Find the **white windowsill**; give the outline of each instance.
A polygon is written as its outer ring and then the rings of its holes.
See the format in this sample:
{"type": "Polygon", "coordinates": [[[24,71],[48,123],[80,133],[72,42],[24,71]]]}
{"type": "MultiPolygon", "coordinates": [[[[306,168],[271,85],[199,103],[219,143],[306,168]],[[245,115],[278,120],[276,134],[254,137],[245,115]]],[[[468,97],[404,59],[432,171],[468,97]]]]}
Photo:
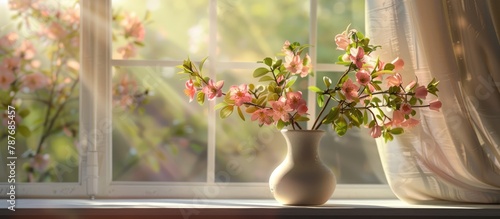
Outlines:
{"type": "Polygon", "coordinates": [[[273,200],[239,199],[109,199],[87,200],[83,199],[22,199],[16,201],[16,213],[5,210],[7,206],[5,201],[1,202],[0,218],[4,215],[15,216],[19,213],[25,216],[36,215],[60,216],[68,213],[82,215],[86,217],[93,218],[98,215],[120,215],[126,217],[137,217],[141,215],[168,215],[172,218],[212,218],[238,216],[243,216],[265,218],[295,218],[299,217],[316,218],[330,217],[341,218],[363,217],[370,216],[369,218],[395,216],[409,218],[438,217],[442,216],[449,217],[467,216],[471,217],[496,216],[500,215],[500,205],[457,204],[457,203],[429,205],[418,205],[408,204],[399,200],[389,199],[352,200],[348,199],[342,200],[333,199],[321,206],[284,206],[273,200]]]}

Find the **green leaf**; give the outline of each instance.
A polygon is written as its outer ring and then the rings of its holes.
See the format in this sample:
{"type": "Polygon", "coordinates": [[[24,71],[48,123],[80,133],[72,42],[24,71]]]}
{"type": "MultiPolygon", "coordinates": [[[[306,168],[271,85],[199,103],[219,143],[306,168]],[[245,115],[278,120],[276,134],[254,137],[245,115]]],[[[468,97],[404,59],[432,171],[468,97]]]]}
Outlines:
{"type": "Polygon", "coordinates": [[[335,130],[338,135],[341,136],[345,135],[347,131],[347,125],[346,121],[343,116],[340,116],[335,123],[335,130]]]}
{"type": "Polygon", "coordinates": [[[238,114],[243,121],[245,121],[245,118],[240,107],[237,107],[238,114]]]}
{"type": "Polygon", "coordinates": [[[278,59],[280,60],[277,60],[275,64],[273,66],[274,69],[276,69],[281,66],[282,62],[282,59],[278,59]]]}
{"type": "Polygon", "coordinates": [[[228,105],[221,109],[220,114],[220,118],[224,119],[225,118],[226,118],[232,114],[234,109],[234,106],[232,105],[228,105]]]}
{"type": "Polygon", "coordinates": [[[336,120],[339,115],[340,110],[339,107],[333,107],[327,115],[324,121],[322,122],[326,124],[331,123],[336,120]]]}
{"type": "Polygon", "coordinates": [[[270,67],[272,66],[272,62],[273,60],[269,57],[264,58],[264,64],[265,64],[270,67]]]}
{"type": "Polygon", "coordinates": [[[287,81],[286,88],[290,88],[296,81],[298,77],[297,76],[294,76],[290,77],[287,81]]]}
{"type": "Polygon", "coordinates": [[[327,89],[331,86],[332,82],[330,78],[326,76],[324,76],[323,79],[323,81],[325,85],[327,88],[327,89]]]}
{"type": "Polygon", "coordinates": [[[25,137],[30,137],[31,133],[30,129],[27,127],[23,125],[19,125],[17,128],[17,132],[18,132],[25,137]]]}
{"type": "Polygon", "coordinates": [[[277,123],[276,127],[277,127],[278,130],[280,130],[284,128],[287,124],[280,119],[277,123]]]}
{"type": "Polygon", "coordinates": [[[258,78],[256,77],[260,77],[270,72],[269,69],[262,67],[260,67],[256,69],[253,74],[253,77],[258,78]]]}
{"type": "Polygon", "coordinates": [[[223,102],[219,103],[218,104],[214,106],[214,110],[217,110],[222,108],[228,105],[227,103],[223,102]]]}
{"type": "Polygon", "coordinates": [[[22,110],[17,114],[20,116],[23,118],[24,118],[30,114],[30,110],[28,109],[24,109],[22,110]]]}
{"type": "Polygon", "coordinates": [[[274,81],[274,78],[270,76],[267,75],[262,77],[259,79],[259,82],[272,81],[274,81]]]}
{"type": "Polygon", "coordinates": [[[199,71],[201,72],[203,68],[204,64],[208,58],[209,57],[204,57],[206,58],[203,58],[199,66],[199,71]]]}
{"type": "Polygon", "coordinates": [[[395,67],[394,64],[390,63],[386,63],[384,67],[384,71],[385,70],[391,71],[394,70],[395,67]]]}
{"type": "Polygon", "coordinates": [[[367,111],[369,110],[364,110],[363,117],[363,124],[366,125],[368,124],[368,116],[367,111]]]}
{"type": "Polygon", "coordinates": [[[320,94],[319,94],[317,96],[317,103],[319,107],[323,107],[324,101],[324,95],[320,94]]]}
{"type": "Polygon", "coordinates": [[[134,41],[134,44],[142,47],[145,46],[143,42],[138,41],[134,41]]]}
{"type": "Polygon", "coordinates": [[[400,127],[392,129],[391,128],[390,133],[391,133],[395,135],[398,135],[404,133],[404,129],[400,127]]]}
{"type": "Polygon", "coordinates": [[[376,77],[383,74],[394,74],[395,72],[387,70],[381,70],[383,71],[378,71],[372,74],[372,78],[376,77]]]}
{"type": "Polygon", "coordinates": [[[323,91],[319,88],[315,86],[309,86],[308,89],[314,92],[319,93],[323,93],[323,91]]]}
{"type": "Polygon", "coordinates": [[[205,98],[205,93],[201,92],[200,91],[197,95],[196,99],[199,104],[202,105],[204,104],[205,98]]]}

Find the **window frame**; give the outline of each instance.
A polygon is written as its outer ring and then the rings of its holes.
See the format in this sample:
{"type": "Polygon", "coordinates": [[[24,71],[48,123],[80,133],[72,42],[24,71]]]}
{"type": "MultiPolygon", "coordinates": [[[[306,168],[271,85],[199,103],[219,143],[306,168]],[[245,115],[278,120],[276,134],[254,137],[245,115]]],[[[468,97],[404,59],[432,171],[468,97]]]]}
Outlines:
{"type": "MultiPolygon", "coordinates": [[[[234,199],[251,198],[266,199],[272,197],[267,183],[242,183],[216,182],[214,177],[225,177],[228,172],[224,171],[215,172],[215,155],[216,151],[215,130],[215,124],[216,114],[213,108],[214,103],[209,101],[207,169],[207,177],[206,182],[120,182],[112,181],[112,112],[111,73],[112,66],[157,67],[174,67],[180,64],[182,60],[177,61],[155,60],[122,60],[112,59],[111,25],[112,7],[111,0],[80,0],[81,18],[81,64],[80,101],[80,142],[83,152],[80,156],[79,183],[22,183],[16,184],[16,194],[26,197],[45,197],[50,198],[61,197],[142,198],[190,198],[196,200],[219,198],[229,198],[234,199]]],[[[247,62],[219,62],[215,52],[217,28],[217,0],[209,0],[209,60],[207,64],[208,74],[214,78],[216,71],[224,69],[255,69],[259,64],[247,62]]],[[[387,184],[338,184],[332,198],[355,199],[396,198],[387,184]]],[[[318,0],[309,0],[310,4],[310,45],[316,45],[318,0]]],[[[311,62],[315,67],[315,71],[343,71],[342,67],[334,64],[317,63],[317,52],[315,47],[309,47],[311,62]]],[[[315,96],[314,92],[308,92],[308,104],[311,114],[315,114],[315,96]]],[[[307,85],[315,85],[315,78],[309,77],[307,85]]],[[[7,186],[0,184],[0,192],[6,192],[7,186]]],[[[307,124],[309,129],[312,125],[312,121],[307,124]]]]}

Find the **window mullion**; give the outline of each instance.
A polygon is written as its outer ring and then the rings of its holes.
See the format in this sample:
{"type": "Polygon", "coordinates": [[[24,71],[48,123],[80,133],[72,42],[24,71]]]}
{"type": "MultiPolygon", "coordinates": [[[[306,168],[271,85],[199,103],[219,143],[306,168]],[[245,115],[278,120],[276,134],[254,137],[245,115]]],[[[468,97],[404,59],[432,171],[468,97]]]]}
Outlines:
{"type": "MultiPolygon", "coordinates": [[[[317,7],[318,3],[317,0],[310,0],[310,14],[309,37],[309,44],[312,45],[309,49],[309,54],[311,58],[311,62],[312,66],[317,66],[317,7]]],[[[316,106],[315,102],[316,98],[316,94],[313,92],[308,92],[308,112],[312,118],[315,118],[316,112],[316,106]]],[[[316,85],[315,77],[308,77],[308,85],[311,86],[316,85]]],[[[310,119],[307,124],[308,129],[312,129],[313,127],[314,120],[310,119]]],[[[313,72],[315,75],[317,71],[313,67],[313,72]]]]}
{"type": "MultiPolygon", "coordinates": [[[[208,117],[208,123],[207,162],[207,183],[214,183],[215,169],[216,143],[216,128],[215,124],[216,122],[214,106],[215,102],[209,102],[208,117]]],[[[216,53],[217,43],[217,0],[210,0],[209,5],[209,46],[208,50],[209,54],[209,74],[211,78],[215,78],[217,69],[215,64],[217,61],[216,53]]]]}

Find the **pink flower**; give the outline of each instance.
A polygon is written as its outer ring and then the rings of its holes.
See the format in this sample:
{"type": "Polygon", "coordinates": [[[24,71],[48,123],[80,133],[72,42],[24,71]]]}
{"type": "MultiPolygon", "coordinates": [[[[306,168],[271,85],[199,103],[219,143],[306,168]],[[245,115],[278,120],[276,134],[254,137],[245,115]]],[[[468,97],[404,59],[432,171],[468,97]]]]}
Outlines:
{"type": "Polygon", "coordinates": [[[302,67],[300,75],[302,78],[305,77],[310,73],[311,69],[310,57],[307,53],[306,56],[304,58],[302,65],[302,67]]]}
{"type": "Polygon", "coordinates": [[[422,86],[417,87],[415,90],[415,97],[419,98],[420,99],[426,99],[426,97],[428,93],[427,89],[426,87],[422,85],[422,86]]]}
{"type": "Polygon", "coordinates": [[[291,107],[284,102],[286,101],[282,98],[281,98],[277,101],[273,101],[272,100],[271,105],[273,109],[273,115],[272,115],[275,122],[276,122],[281,119],[284,122],[290,121],[289,120],[290,117],[288,113],[293,111],[291,107]]]}
{"type": "Polygon", "coordinates": [[[118,48],[117,52],[121,55],[123,59],[128,59],[134,57],[136,54],[136,50],[135,46],[131,43],[130,43],[126,45],[126,46],[118,48]]]}
{"type": "Polygon", "coordinates": [[[404,113],[402,114],[408,115],[412,112],[412,108],[410,104],[406,103],[402,103],[400,107],[400,110],[404,113]]]}
{"type": "Polygon", "coordinates": [[[252,114],[251,119],[253,121],[257,120],[259,121],[259,125],[263,125],[264,124],[269,125],[273,122],[271,117],[273,113],[272,110],[268,109],[258,109],[252,114]]]}
{"type": "Polygon", "coordinates": [[[194,86],[192,79],[191,79],[189,80],[185,83],[185,85],[186,89],[184,91],[186,95],[190,98],[189,102],[192,102],[194,98],[194,96],[196,93],[196,88],[194,86]]]}
{"type": "Polygon", "coordinates": [[[337,46],[337,50],[346,50],[346,49],[350,43],[349,39],[345,33],[345,32],[341,34],[337,34],[335,37],[335,42],[337,46]]]}
{"type": "Polygon", "coordinates": [[[250,93],[248,92],[248,88],[246,84],[242,84],[239,86],[232,85],[229,90],[230,95],[230,99],[235,101],[235,105],[237,106],[241,106],[242,104],[251,102],[252,101],[252,97],[250,93]]]}
{"type": "Polygon", "coordinates": [[[18,68],[19,70],[20,64],[20,59],[16,57],[11,57],[13,58],[5,58],[3,61],[2,65],[8,70],[12,72],[15,72],[18,68]]]}
{"type": "Polygon", "coordinates": [[[396,73],[392,75],[387,77],[386,79],[387,81],[387,85],[390,86],[400,86],[402,83],[402,76],[398,73],[396,73]]]}
{"type": "Polygon", "coordinates": [[[395,58],[397,59],[394,59],[391,63],[395,66],[394,71],[398,71],[402,69],[403,69],[404,65],[404,60],[399,57],[395,58]]]}
{"type": "Polygon", "coordinates": [[[12,32],[5,35],[0,38],[0,48],[9,48],[13,46],[16,41],[17,41],[18,37],[17,33],[13,32],[12,32]]]}
{"type": "Polygon", "coordinates": [[[29,9],[30,8],[38,8],[39,0],[9,0],[9,8],[12,10],[16,10],[22,12],[23,12],[29,9]]]}
{"type": "Polygon", "coordinates": [[[357,47],[359,48],[351,48],[350,51],[350,60],[356,65],[358,69],[361,69],[364,63],[368,60],[366,56],[365,58],[365,53],[362,47],[357,47]]]}
{"type": "Polygon", "coordinates": [[[145,30],[144,26],[135,13],[127,13],[121,23],[121,25],[124,29],[125,33],[125,37],[132,37],[136,38],[137,41],[143,41],[145,36],[145,30]]]}
{"type": "Polygon", "coordinates": [[[26,40],[27,41],[23,41],[20,46],[16,49],[15,54],[17,56],[23,59],[28,60],[33,59],[36,53],[36,52],[35,48],[31,42],[26,40]]]}
{"type": "Polygon", "coordinates": [[[406,91],[408,91],[415,87],[417,84],[418,83],[414,80],[412,80],[405,88],[406,91]]]}
{"type": "Polygon", "coordinates": [[[76,27],[79,23],[80,19],[80,10],[78,10],[74,8],[67,8],[63,13],[61,17],[62,20],[71,25],[75,25],[76,27]]]}
{"type": "Polygon", "coordinates": [[[285,65],[284,63],[285,68],[293,74],[302,74],[303,63],[302,63],[299,55],[296,55],[292,57],[285,57],[285,65]]]}
{"type": "Polygon", "coordinates": [[[52,22],[48,28],[44,31],[45,35],[50,39],[55,40],[59,40],[65,37],[67,34],[66,32],[60,24],[56,22],[52,22]]]}
{"type": "Polygon", "coordinates": [[[213,100],[217,97],[221,97],[222,96],[222,92],[221,90],[224,84],[224,81],[218,81],[218,82],[214,84],[213,80],[211,78],[208,82],[208,83],[205,87],[204,86],[202,91],[208,96],[208,100],[213,100]]]}
{"type": "Polygon", "coordinates": [[[390,123],[391,126],[396,127],[401,125],[401,124],[404,120],[405,119],[404,116],[403,112],[399,110],[395,110],[394,112],[393,110],[393,114],[392,121],[390,123]]]}
{"type": "Polygon", "coordinates": [[[33,73],[25,76],[24,75],[23,82],[23,86],[29,88],[31,92],[32,91],[45,87],[48,83],[48,79],[44,74],[40,73],[33,73]]]}
{"type": "Polygon", "coordinates": [[[441,107],[442,107],[442,105],[441,101],[440,101],[437,99],[433,100],[429,103],[429,109],[434,110],[439,112],[441,107]]]}
{"type": "Polygon", "coordinates": [[[356,81],[361,85],[365,85],[369,84],[371,80],[371,76],[370,73],[363,69],[360,69],[356,74],[356,81]]]}
{"type": "Polygon", "coordinates": [[[293,57],[294,53],[293,55],[293,51],[290,50],[290,45],[291,45],[289,41],[287,40],[286,40],[283,45],[282,50],[282,52],[286,55],[284,56],[288,56],[293,57]]]}
{"type": "Polygon", "coordinates": [[[370,135],[374,138],[377,138],[381,136],[381,127],[377,125],[376,125],[372,127],[370,131],[370,135]]]}
{"type": "Polygon", "coordinates": [[[11,83],[15,81],[15,77],[13,73],[6,68],[5,66],[0,66],[0,89],[4,90],[8,90],[10,87],[11,83]]]}
{"type": "Polygon", "coordinates": [[[357,94],[359,87],[352,82],[351,79],[346,79],[348,80],[344,82],[341,89],[347,100],[351,101],[357,99],[358,93],[357,94]]]}
{"type": "Polygon", "coordinates": [[[414,118],[410,118],[401,123],[401,126],[405,128],[411,128],[419,124],[419,120],[413,119],[414,118]]]}
{"type": "Polygon", "coordinates": [[[306,102],[302,97],[302,93],[299,91],[295,92],[289,92],[286,94],[287,100],[286,99],[286,104],[289,105],[292,110],[297,110],[297,113],[300,115],[306,114],[308,109],[306,103],[306,102]]]}

